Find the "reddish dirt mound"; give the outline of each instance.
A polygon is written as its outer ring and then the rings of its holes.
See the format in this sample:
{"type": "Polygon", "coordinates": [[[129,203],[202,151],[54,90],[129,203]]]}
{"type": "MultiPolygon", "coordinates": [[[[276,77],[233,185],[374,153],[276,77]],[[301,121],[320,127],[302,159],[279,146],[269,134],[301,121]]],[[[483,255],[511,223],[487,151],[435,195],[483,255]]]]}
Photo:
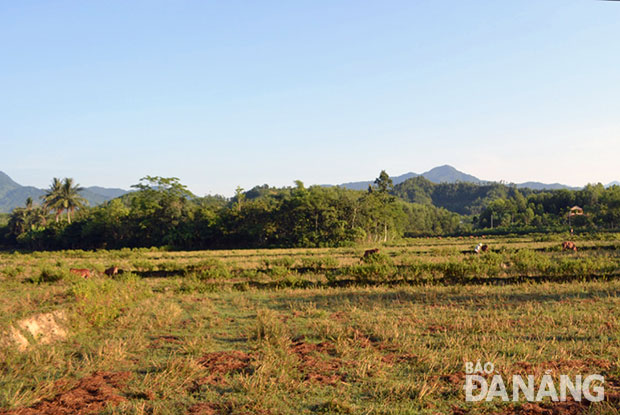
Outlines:
{"type": "Polygon", "coordinates": [[[126,400],[119,392],[119,388],[130,378],[131,374],[128,372],[112,373],[108,372],[95,372],[92,376],[83,378],[78,383],[74,388],[66,392],[60,393],[50,400],[43,401],[30,408],[22,408],[7,412],[4,414],[19,415],[54,415],[87,414],[102,411],[107,405],[116,405],[126,400]]]}
{"type": "Polygon", "coordinates": [[[270,415],[269,411],[254,407],[254,405],[238,407],[232,405],[228,402],[220,403],[201,402],[191,406],[188,410],[188,415],[220,415],[234,413],[260,415],[270,415]]]}
{"type": "Polygon", "coordinates": [[[351,337],[354,343],[362,347],[375,347],[381,343],[380,340],[372,336],[369,336],[357,329],[353,329],[351,333],[351,337]]]}
{"type": "Polygon", "coordinates": [[[457,407],[459,406],[454,406],[452,409],[452,415],[465,415],[469,413],[469,410],[463,408],[457,407]]]}
{"type": "Polygon", "coordinates": [[[333,357],[321,358],[319,354],[325,354],[329,355],[335,353],[335,348],[333,344],[328,342],[324,342],[316,344],[308,343],[301,340],[292,344],[290,348],[290,352],[296,354],[300,360],[299,369],[305,376],[304,380],[332,386],[340,382],[344,381],[345,377],[343,374],[337,373],[343,364],[341,360],[333,357]]]}
{"type": "Polygon", "coordinates": [[[154,338],[149,346],[149,348],[161,348],[163,345],[168,344],[182,344],[183,342],[181,338],[177,336],[171,335],[163,335],[154,338]]]}
{"type": "Polygon", "coordinates": [[[439,333],[446,332],[450,329],[446,326],[437,324],[432,324],[434,325],[429,325],[426,329],[427,332],[432,333],[439,333]]]}
{"type": "Polygon", "coordinates": [[[220,406],[215,404],[209,403],[198,403],[189,408],[188,415],[218,415],[222,413],[220,406]]]}
{"type": "Polygon", "coordinates": [[[587,401],[581,402],[567,401],[565,402],[547,403],[543,404],[535,403],[525,403],[519,407],[510,408],[499,415],[579,415],[584,413],[587,408],[587,401]]]}
{"type": "Polygon", "coordinates": [[[343,311],[339,311],[335,312],[330,315],[330,319],[336,321],[341,322],[346,320],[349,318],[347,313],[343,311]]]}
{"type": "Polygon", "coordinates": [[[293,343],[290,349],[292,353],[293,352],[301,356],[306,356],[313,352],[324,353],[330,354],[334,353],[335,349],[334,345],[328,342],[323,342],[316,344],[311,343],[307,343],[302,340],[293,343]]]}
{"type": "Polygon", "coordinates": [[[197,362],[209,371],[209,375],[198,380],[198,385],[208,384],[217,385],[226,384],[225,375],[231,373],[247,372],[250,371],[250,364],[252,359],[249,354],[239,351],[225,351],[221,352],[215,352],[207,354],[200,358],[197,362]]]}
{"type": "Polygon", "coordinates": [[[367,335],[357,329],[353,329],[351,333],[351,339],[353,343],[361,347],[368,348],[373,348],[378,351],[387,353],[381,357],[381,361],[386,364],[409,363],[415,362],[419,357],[415,355],[407,352],[403,353],[397,345],[387,341],[383,341],[377,337],[371,335],[367,335]]]}
{"type": "Polygon", "coordinates": [[[410,353],[389,353],[381,357],[383,363],[391,364],[391,365],[399,363],[411,363],[415,362],[419,358],[415,355],[410,353]]]}
{"type": "Polygon", "coordinates": [[[461,371],[462,372],[457,372],[450,374],[442,376],[441,375],[441,379],[453,385],[465,385],[466,373],[461,371]]]}

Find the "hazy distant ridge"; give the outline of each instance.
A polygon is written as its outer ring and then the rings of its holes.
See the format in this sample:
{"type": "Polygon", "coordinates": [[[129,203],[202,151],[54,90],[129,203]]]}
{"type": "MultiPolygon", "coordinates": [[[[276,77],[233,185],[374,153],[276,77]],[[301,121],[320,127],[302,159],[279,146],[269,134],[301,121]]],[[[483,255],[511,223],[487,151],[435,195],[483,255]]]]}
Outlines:
{"type": "MultiPolygon", "coordinates": [[[[41,198],[47,191],[30,186],[23,186],[15,182],[6,174],[0,171],[0,213],[6,213],[11,211],[16,207],[24,206],[28,197],[32,198],[35,204],[41,205],[41,198]]],[[[97,186],[84,188],[81,194],[89,203],[90,206],[95,206],[125,194],[126,190],[114,188],[105,188],[97,186]]]]}
{"type": "MultiPolygon", "coordinates": [[[[472,175],[460,171],[449,165],[442,165],[421,174],[411,172],[398,176],[392,176],[394,185],[399,184],[412,177],[422,176],[434,183],[447,183],[466,182],[480,184],[491,183],[492,181],[482,180],[472,175]]],[[[535,190],[557,190],[562,189],[577,190],[581,187],[573,187],[558,183],[547,184],[539,182],[530,181],[528,182],[515,184],[519,188],[527,188],[535,190]]],[[[338,185],[345,188],[357,190],[365,190],[374,181],[360,181],[358,182],[351,182],[338,185]]],[[[613,182],[608,185],[616,184],[619,182],[613,182]]]]}

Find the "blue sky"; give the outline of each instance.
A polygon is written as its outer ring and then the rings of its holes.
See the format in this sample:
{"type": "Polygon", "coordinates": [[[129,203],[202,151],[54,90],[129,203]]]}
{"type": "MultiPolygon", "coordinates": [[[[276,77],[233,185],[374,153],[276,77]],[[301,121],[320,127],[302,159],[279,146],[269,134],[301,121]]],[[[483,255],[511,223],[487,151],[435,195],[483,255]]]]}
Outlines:
{"type": "Polygon", "coordinates": [[[562,182],[573,185],[620,180],[620,3],[590,0],[474,1],[447,0],[393,1],[104,1],[0,1],[0,169],[22,184],[47,187],[53,176],[74,177],[79,184],[127,188],[145,175],[177,176],[197,194],[216,193],[231,195],[238,184],[247,189],[259,184],[291,185],[296,178],[311,184],[373,179],[382,168],[395,175],[411,171],[419,173],[445,163],[486,180],[562,182]]]}

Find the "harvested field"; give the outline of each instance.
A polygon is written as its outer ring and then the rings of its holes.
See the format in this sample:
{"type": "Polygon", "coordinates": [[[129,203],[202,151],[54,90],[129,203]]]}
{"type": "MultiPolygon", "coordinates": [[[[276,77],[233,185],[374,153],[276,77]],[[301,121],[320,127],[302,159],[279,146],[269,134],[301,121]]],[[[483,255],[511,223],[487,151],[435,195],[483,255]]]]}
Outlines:
{"type": "Polygon", "coordinates": [[[411,240],[407,244],[380,247],[379,256],[361,261],[365,248],[176,252],[148,250],[0,254],[0,331],[7,334],[17,329],[27,340],[27,348],[6,334],[0,344],[0,414],[126,413],[131,414],[285,414],[335,413],[368,414],[618,414],[620,391],[620,291],[618,241],[581,240],[579,252],[562,252],[559,241],[538,241],[521,238],[485,238],[491,251],[478,255],[469,252],[477,241],[447,238],[411,240]],[[605,400],[601,402],[501,402],[465,402],[465,362],[493,362],[497,372],[506,378],[516,375],[532,375],[537,383],[548,372],[552,377],[600,374],[605,377],[605,400]],[[20,322],[38,320],[56,323],[29,335],[20,322]],[[64,271],[70,268],[92,269],[94,276],[86,281],[64,271]],[[125,272],[110,276],[103,272],[114,265],[125,272]]]}

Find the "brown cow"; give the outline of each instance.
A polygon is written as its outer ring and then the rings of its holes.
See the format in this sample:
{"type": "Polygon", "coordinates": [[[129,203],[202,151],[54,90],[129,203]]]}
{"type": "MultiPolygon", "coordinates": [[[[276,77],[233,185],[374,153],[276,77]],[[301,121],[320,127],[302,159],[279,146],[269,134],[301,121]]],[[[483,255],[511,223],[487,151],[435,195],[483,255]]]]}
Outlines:
{"type": "Polygon", "coordinates": [[[572,250],[576,252],[577,251],[577,247],[575,243],[571,241],[564,241],[562,244],[562,249],[563,251],[568,250],[572,250]]]}
{"type": "Polygon", "coordinates": [[[365,251],[362,258],[366,258],[374,254],[377,254],[379,251],[379,249],[377,248],[373,249],[370,249],[365,251]]]}
{"type": "Polygon", "coordinates": [[[119,269],[116,265],[105,270],[104,273],[108,276],[113,276],[118,274],[119,273],[119,269]]]}
{"type": "Polygon", "coordinates": [[[91,276],[91,271],[88,269],[83,269],[71,268],[69,271],[74,274],[80,276],[84,278],[90,278],[91,276]]]}

